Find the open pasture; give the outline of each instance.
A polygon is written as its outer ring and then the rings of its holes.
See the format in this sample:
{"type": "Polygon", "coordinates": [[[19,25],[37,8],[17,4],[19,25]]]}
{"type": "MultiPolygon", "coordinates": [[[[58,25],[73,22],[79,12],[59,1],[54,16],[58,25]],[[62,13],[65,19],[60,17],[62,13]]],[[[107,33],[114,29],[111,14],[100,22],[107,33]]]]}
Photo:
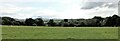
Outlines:
{"type": "Polygon", "coordinates": [[[2,26],[2,38],[5,39],[66,39],[70,38],[79,39],[117,39],[118,37],[118,28],[116,27],[54,27],[40,26],[2,26]]]}

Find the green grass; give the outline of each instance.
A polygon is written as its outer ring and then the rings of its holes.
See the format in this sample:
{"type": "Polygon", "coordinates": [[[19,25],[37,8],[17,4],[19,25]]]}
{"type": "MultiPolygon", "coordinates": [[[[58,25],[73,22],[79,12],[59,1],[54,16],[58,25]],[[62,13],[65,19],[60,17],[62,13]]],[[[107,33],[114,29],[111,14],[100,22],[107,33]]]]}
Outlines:
{"type": "Polygon", "coordinates": [[[65,39],[69,38],[80,39],[117,39],[118,37],[118,28],[116,27],[109,27],[111,28],[107,27],[102,27],[104,28],[98,27],[93,27],[95,28],[91,27],[52,27],[38,26],[3,26],[2,29],[2,38],[5,39],[65,39]]]}

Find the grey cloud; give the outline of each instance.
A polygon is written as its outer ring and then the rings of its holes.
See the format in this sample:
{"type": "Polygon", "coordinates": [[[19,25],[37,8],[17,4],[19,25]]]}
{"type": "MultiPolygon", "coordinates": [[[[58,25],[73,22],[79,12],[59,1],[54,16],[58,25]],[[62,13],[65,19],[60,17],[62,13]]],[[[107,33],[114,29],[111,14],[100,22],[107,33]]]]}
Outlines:
{"type": "Polygon", "coordinates": [[[112,4],[107,6],[110,8],[115,8],[119,6],[116,4],[112,4]]]}
{"type": "Polygon", "coordinates": [[[87,2],[116,2],[120,1],[120,0],[87,0],[87,2]]]}
{"type": "Polygon", "coordinates": [[[82,9],[90,9],[94,8],[98,6],[100,6],[105,3],[98,2],[100,3],[96,2],[86,2],[88,3],[84,3],[81,8],[82,9]]]}
{"type": "Polygon", "coordinates": [[[117,3],[113,3],[109,4],[109,2],[88,2],[86,3],[82,4],[84,5],[80,5],[82,6],[81,9],[92,9],[97,7],[105,7],[112,8],[116,8],[117,7],[117,3]],[[103,5],[104,5],[105,6],[103,6],[103,5]]]}

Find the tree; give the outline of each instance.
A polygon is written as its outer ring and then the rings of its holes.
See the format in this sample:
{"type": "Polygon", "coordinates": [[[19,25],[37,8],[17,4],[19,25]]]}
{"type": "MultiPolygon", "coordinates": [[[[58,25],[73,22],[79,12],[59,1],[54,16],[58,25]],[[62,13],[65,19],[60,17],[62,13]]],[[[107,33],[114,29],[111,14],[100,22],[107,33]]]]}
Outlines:
{"type": "Polygon", "coordinates": [[[15,21],[15,19],[10,17],[2,17],[2,25],[13,25],[13,23],[11,22],[15,21]]]}
{"type": "Polygon", "coordinates": [[[2,25],[2,17],[0,17],[0,25],[2,25]]]}
{"type": "Polygon", "coordinates": [[[50,19],[48,23],[47,22],[48,26],[55,26],[55,23],[53,19],[50,19]]]}
{"type": "Polygon", "coordinates": [[[120,23],[118,22],[120,17],[118,15],[114,15],[111,17],[107,17],[103,20],[104,26],[116,26],[120,23]]]}
{"type": "Polygon", "coordinates": [[[83,21],[84,22],[80,24],[83,24],[85,26],[98,26],[97,19],[87,19],[83,21]]]}
{"type": "Polygon", "coordinates": [[[61,26],[63,26],[68,27],[69,25],[68,19],[63,19],[65,20],[61,20],[61,26]]]}
{"type": "Polygon", "coordinates": [[[101,22],[104,18],[103,18],[99,16],[96,16],[91,19],[97,19],[96,22],[97,23],[96,26],[101,26],[102,25],[101,22]]]}
{"type": "Polygon", "coordinates": [[[64,22],[68,22],[68,19],[64,19],[64,22]]]}
{"type": "Polygon", "coordinates": [[[35,21],[36,25],[39,26],[44,26],[44,20],[43,22],[42,18],[36,18],[35,21]]]}
{"type": "Polygon", "coordinates": [[[99,16],[96,16],[91,19],[98,19],[100,21],[104,19],[105,18],[103,18],[99,16]]]}
{"type": "Polygon", "coordinates": [[[80,26],[85,26],[84,22],[81,22],[80,26]]]}
{"type": "Polygon", "coordinates": [[[25,25],[25,22],[23,21],[19,21],[20,23],[20,25],[25,25]]]}
{"type": "Polygon", "coordinates": [[[69,25],[70,27],[74,27],[75,26],[74,22],[70,22],[69,25]]]}
{"type": "Polygon", "coordinates": [[[25,20],[25,24],[28,26],[33,26],[34,22],[35,22],[34,19],[30,18],[29,18],[25,20]]]}
{"type": "Polygon", "coordinates": [[[68,27],[69,26],[69,22],[64,22],[63,25],[64,27],[68,27]]]}
{"type": "Polygon", "coordinates": [[[101,22],[102,26],[113,26],[111,22],[113,21],[111,21],[112,19],[111,18],[113,17],[107,17],[101,22]]]}
{"type": "Polygon", "coordinates": [[[20,21],[13,21],[13,23],[12,21],[13,25],[20,25],[20,21]]]}
{"type": "Polygon", "coordinates": [[[111,19],[112,22],[111,22],[113,26],[117,26],[117,19],[120,18],[118,15],[113,15],[111,19]]]}
{"type": "Polygon", "coordinates": [[[116,22],[116,26],[120,26],[120,18],[117,18],[116,22]]]}

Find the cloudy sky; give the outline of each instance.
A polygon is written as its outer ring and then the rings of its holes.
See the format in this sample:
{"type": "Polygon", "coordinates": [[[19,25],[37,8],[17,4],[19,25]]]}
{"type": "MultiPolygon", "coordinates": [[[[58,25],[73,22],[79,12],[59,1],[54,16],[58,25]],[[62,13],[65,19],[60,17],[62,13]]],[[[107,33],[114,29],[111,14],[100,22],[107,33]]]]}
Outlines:
{"type": "Polygon", "coordinates": [[[82,18],[92,18],[94,16],[100,16],[104,17],[113,15],[114,14],[118,14],[118,1],[120,0],[89,0],[91,1],[87,0],[0,0],[0,16],[7,16],[15,18],[23,19],[33,17],[31,18],[35,18],[39,16],[40,16],[44,18],[59,18],[63,19],[66,18],[70,19],[73,18],[71,19],[82,18]]]}

